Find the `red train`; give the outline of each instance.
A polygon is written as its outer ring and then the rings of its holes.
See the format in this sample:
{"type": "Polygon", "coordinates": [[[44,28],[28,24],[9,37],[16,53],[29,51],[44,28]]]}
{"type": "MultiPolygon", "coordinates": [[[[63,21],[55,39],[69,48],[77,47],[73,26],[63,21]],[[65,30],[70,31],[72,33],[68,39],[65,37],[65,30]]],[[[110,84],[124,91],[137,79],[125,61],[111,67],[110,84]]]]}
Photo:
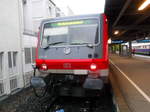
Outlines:
{"type": "Polygon", "coordinates": [[[48,85],[52,87],[60,94],[75,94],[78,90],[78,92],[86,89],[91,90],[101,90],[106,82],[107,84],[108,74],[108,46],[107,41],[108,37],[107,26],[107,19],[105,14],[95,14],[91,15],[85,15],[79,16],[63,17],[55,18],[42,21],[40,28],[40,32],[38,38],[38,44],[36,56],[36,67],[40,72],[41,76],[46,73],[46,78],[44,78],[46,84],[40,83],[37,84],[37,79],[30,80],[34,86],[41,85],[48,85]]]}

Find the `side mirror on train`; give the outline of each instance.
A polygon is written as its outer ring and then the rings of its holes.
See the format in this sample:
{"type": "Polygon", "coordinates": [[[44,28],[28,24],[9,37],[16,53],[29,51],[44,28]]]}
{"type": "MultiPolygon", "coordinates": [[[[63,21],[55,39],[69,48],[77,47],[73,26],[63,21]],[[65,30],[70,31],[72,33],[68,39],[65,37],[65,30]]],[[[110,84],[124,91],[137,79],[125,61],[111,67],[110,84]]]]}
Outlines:
{"type": "Polygon", "coordinates": [[[32,77],[31,80],[31,86],[35,88],[42,88],[46,86],[46,81],[45,83],[44,78],[40,77],[32,77]]]}

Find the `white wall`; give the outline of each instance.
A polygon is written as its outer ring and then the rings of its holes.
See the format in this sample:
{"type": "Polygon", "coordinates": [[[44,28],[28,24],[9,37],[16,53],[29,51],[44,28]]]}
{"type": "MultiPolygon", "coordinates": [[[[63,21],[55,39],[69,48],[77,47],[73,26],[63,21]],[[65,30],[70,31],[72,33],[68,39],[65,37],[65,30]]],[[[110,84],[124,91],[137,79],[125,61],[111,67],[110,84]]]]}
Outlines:
{"type": "Polygon", "coordinates": [[[33,76],[33,71],[32,64],[35,63],[31,61],[31,63],[26,64],[25,61],[25,57],[26,59],[25,54],[25,48],[30,48],[31,56],[31,60],[33,60],[32,57],[33,53],[32,55],[33,51],[32,53],[32,48],[36,48],[37,46],[37,37],[32,36],[28,35],[23,35],[23,49],[24,47],[23,54],[23,70],[25,86],[28,86],[30,83],[30,77],[33,76]]]}
{"type": "Polygon", "coordinates": [[[19,0],[1,0],[0,3],[0,52],[4,52],[4,65],[3,75],[1,79],[0,80],[3,80],[4,82],[5,93],[8,94],[10,93],[10,84],[9,82],[12,77],[17,77],[18,79],[18,88],[23,87],[22,78],[22,70],[20,65],[22,61],[21,58],[22,54],[21,56],[21,30],[22,30],[20,26],[21,26],[20,23],[21,23],[20,12],[21,10],[19,9],[20,5],[19,0]],[[10,74],[8,66],[8,52],[11,51],[16,51],[18,52],[17,57],[17,68],[11,72],[13,73],[11,74],[10,74]]]}
{"type": "Polygon", "coordinates": [[[20,33],[19,24],[18,20],[19,22],[18,6],[18,0],[1,0],[0,3],[0,40],[1,38],[0,43],[1,43],[0,46],[0,50],[20,50],[20,33]]]}
{"type": "MultiPolygon", "coordinates": [[[[38,42],[37,37],[32,36],[28,35],[24,35],[23,38],[23,43],[24,41],[23,46],[23,48],[36,48],[37,46],[37,40],[38,42]]],[[[27,72],[33,71],[32,64],[33,63],[27,64],[25,64],[25,59],[24,52],[25,52],[23,49],[23,58],[24,62],[23,60],[24,64],[24,73],[27,72]]],[[[32,54],[32,53],[31,52],[31,54],[32,54]]]]}
{"type": "Polygon", "coordinates": [[[45,19],[49,18],[56,17],[56,7],[48,0],[25,0],[27,1],[25,5],[24,3],[24,25],[25,27],[23,28],[37,32],[39,27],[42,20],[45,19]]]}
{"type": "Polygon", "coordinates": [[[31,34],[23,33],[24,29],[32,31],[37,32],[41,21],[44,19],[50,18],[52,17],[56,17],[56,7],[48,0],[27,0],[26,4],[21,3],[24,0],[0,0],[0,53],[3,52],[3,71],[2,76],[0,73],[0,83],[2,83],[3,81],[5,94],[8,94],[12,92],[12,90],[10,90],[11,84],[10,85],[10,80],[15,79],[13,78],[17,79],[17,88],[22,88],[27,83],[24,80],[28,79],[28,84],[29,82],[29,78],[32,74],[31,71],[33,70],[31,66],[32,63],[26,64],[25,63],[25,54],[24,49],[27,48],[31,48],[36,47],[37,43],[37,37],[31,34]],[[8,65],[8,52],[11,52],[17,52],[17,66],[10,69],[8,65]],[[49,10],[49,7],[51,7],[51,10],[49,10]]]}
{"type": "MultiPolygon", "coordinates": [[[[23,58],[23,74],[25,82],[25,86],[29,81],[29,80],[33,73],[31,72],[33,71],[32,64],[34,62],[28,63],[26,63],[25,60],[25,50],[26,48],[30,49],[32,55],[32,48],[37,46],[37,39],[36,35],[32,35],[31,36],[30,31],[37,32],[39,31],[39,27],[42,20],[44,19],[56,17],[56,6],[48,0],[26,0],[26,3],[23,4],[23,9],[24,25],[24,33],[22,42],[23,44],[23,54],[22,52],[23,58]]],[[[32,56],[30,57],[32,58],[32,56]]]]}
{"type": "Polygon", "coordinates": [[[24,25],[24,29],[31,30],[32,31],[33,30],[33,26],[32,13],[32,1],[30,0],[26,0],[26,4],[23,5],[23,15],[24,25]]]}
{"type": "Polygon", "coordinates": [[[74,14],[74,13],[70,7],[68,5],[67,7],[67,11],[68,9],[67,14],[69,16],[73,16],[74,14]]]}

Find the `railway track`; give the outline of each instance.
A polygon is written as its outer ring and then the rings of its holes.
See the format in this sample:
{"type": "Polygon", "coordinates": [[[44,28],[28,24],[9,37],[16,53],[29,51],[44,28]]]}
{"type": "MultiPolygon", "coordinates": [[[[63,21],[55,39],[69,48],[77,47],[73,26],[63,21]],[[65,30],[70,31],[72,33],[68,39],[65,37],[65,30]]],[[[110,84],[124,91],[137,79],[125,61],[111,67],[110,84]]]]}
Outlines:
{"type": "Polygon", "coordinates": [[[112,99],[112,95],[109,89],[109,92],[103,92],[95,97],[76,97],[66,96],[56,97],[46,96],[40,99],[34,96],[30,97],[26,102],[26,103],[19,105],[16,111],[17,112],[116,112],[115,109],[115,105],[113,103],[112,99]]]}

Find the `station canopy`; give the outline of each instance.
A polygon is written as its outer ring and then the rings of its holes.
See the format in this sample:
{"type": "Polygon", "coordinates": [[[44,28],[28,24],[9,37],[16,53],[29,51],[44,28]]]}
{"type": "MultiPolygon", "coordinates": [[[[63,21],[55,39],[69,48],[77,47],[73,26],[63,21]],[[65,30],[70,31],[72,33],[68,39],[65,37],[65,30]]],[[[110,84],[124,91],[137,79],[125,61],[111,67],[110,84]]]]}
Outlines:
{"type": "Polygon", "coordinates": [[[119,40],[128,41],[132,40],[145,39],[145,37],[150,37],[150,3],[145,9],[141,10],[138,10],[138,8],[147,0],[106,0],[105,9],[105,14],[107,15],[109,27],[109,37],[113,40],[119,40]]]}

